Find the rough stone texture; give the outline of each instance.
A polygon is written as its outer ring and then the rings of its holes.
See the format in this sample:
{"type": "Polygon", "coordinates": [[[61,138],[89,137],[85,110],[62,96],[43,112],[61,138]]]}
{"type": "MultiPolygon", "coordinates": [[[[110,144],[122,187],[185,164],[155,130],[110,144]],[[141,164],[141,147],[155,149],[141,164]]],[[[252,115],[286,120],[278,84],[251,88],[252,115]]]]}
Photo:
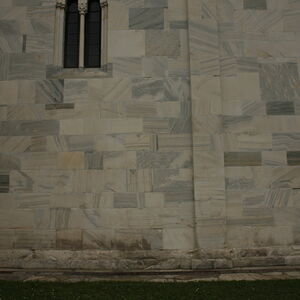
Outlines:
{"type": "Polygon", "coordinates": [[[221,0],[109,0],[108,31],[108,64],[100,70],[62,70],[53,65],[55,0],[0,1],[0,215],[0,267],[114,269],[191,269],[286,265],[299,264],[300,224],[299,190],[300,186],[300,54],[298,1],[264,0],[225,1],[221,0]]]}

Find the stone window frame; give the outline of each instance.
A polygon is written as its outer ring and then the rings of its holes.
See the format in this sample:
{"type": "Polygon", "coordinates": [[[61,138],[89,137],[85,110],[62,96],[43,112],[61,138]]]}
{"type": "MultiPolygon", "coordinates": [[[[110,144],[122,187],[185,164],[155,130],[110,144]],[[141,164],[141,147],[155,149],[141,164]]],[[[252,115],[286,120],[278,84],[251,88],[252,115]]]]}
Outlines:
{"type": "MultiPolygon", "coordinates": [[[[55,24],[54,41],[54,59],[53,57],[54,66],[61,68],[64,68],[64,48],[65,32],[66,4],[67,0],[56,0],[55,24]]],[[[107,60],[108,56],[107,53],[108,37],[107,33],[108,29],[108,0],[99,0],[101,8],[101,63],[100,70],[105,68],[107,65],[107,60]]],[[[80,31],[79,54],[79,69],[84,69],[84,58],[85,26],[85,16],[87,12],[88,4],[88,0],[78,0],[78,8],[80,16],[80,31]]],[[[96,68],[92,68],[93,70],[96,68]]]]}

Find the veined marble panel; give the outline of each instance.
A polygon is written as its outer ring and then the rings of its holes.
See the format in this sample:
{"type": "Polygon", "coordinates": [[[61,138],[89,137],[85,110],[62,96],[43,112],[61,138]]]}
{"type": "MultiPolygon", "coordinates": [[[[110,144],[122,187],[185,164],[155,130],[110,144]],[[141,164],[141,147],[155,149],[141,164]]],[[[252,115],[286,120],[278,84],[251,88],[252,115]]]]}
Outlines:
{"type": "Polygon", "coordinates": [[[124,30],[129,29],[129,11],[124,2],[125,1],[111,1],[110,6],[110,8],[108,12],[108,25],[111,30],[119,30],[123,29],[124,30]]]}
{"type": "Polygon", "coordinates": [[[276,64],[262,64],[260,68],[260,85],[262,93],[262,99],[265,101],[291,101],[296,100],[300,98],[300,92],[299,81],[300,83],[299,74],[297,68],[297,64],[293,63],[278,63],[276,64]]]}
{"type": "Polygon", "coordinates": [[[284,151],[265,151],[263,152],[262,153],[262,163],[263,165],[274,166],[283,166],[287,165],[287,153],[284,151]]]}
{"type": "Polygon", "coordinates": [[[4,153],[7,152],[13,153],[16,152],[24,152],[28,150],[30,146],[31,142],[31,138],[27,136],[10,136],[8,137],[0,137],[0,145],[1,143],[0,151],[4,153]]]}
{"type": "Polygon", "coordinates": [[[291,151],[300,149],[300,133],[284,133],[278,134],[280,133],[274,133],[272,136],[273,145],[273,149],[277,151],[278,150],[289,150],[291,151]]]}
{"type": "Polygon", "coordinates": [[[249,134],[245,132],[245,133],[234,134],[228,133],[224,134],[224,150],[227,151],[258,151],[271,150],[272,148],[272,134],[249,134]]]}
{"type": "Polygon", "coordinates": [[[143,74],[146,77],[165,77],[167,72],[168,66],[168,60],[166,57],[156,56],[150,57],[152,56],[147,56],[142,58],[143,74]]]}
{"type": "Polygon", "coordinates": [[[189,101],[191,97],[190,92],[190,80],[187,78],[183,78],[181,77],[177,78],[171,77],[167,77],[164,83],[165,89],[165,100],[170,101],[189,101]]]}
{"type": "Polygon", "coordinates": [[[191,168],[192,164],[192,154],[190,149],[185,151],[177,152],[155,152],[137,151],[137,167],[140,169],[144,169],[151,168],[155,169],[166,168],[174,169],[179,168],[191,168]]]}
{"type": "Polygon", "coordinates": [[[130,58],[123,57],[117,58],[119,57],[114,57],[113,59],[112,57],[113,71],[113,76],[116,77],[138,76],[142,76],[142,58],[136,57],[128,57],[130,58]]]}
{"type": "Polygon", "coordinates": [[[165,134],[161,134],[159,135],[158,136],[158,147],[159,151],[167,151],[178,150],[178,151],[191,149],[192,145],[192,137],[190,134],[174,135],[165,134]]]}
{"type": "Polygon", "coordinates": [[[109,31],[108,38],[108,48],[112,50],[109,51],[109,57],[141,57],[145,55],[145,32],[142,30],[115,30],[113,31],[109,31]]]}
{"type": "Polygon", "coordinates": [[[180,39],[178,30],[171,30],[167,31],[159,30],[147,30],[145,38],[146,48],[146,56],[159,56],[176,57],[180,55],[180,39]]]}
{"type": "Polygon", "coordinates": [[[244,0],[244,9],[249,9],[262,10],[266,10],[267,8],[267,0],[244,0]]]}
{"type": "Polygon", "coordinates": [[[154,8],[129,8],[129,28],[132,29],[164,29],[164,10],[161,8],[156,7],[154,8]]]}
{"type": "Polygon", "coordinates": [[[7,120],[10,121],[15,121],[20,120],[18,121],[31,120],[45,120],[46,118],[44,105],[40,105],[22,104],[19,104],[15,105],[9,105],[7,108],[7,120]]]}
{"type": "Polygon", "coordinates": [[[72,103],[75,102],[86,102],[88,99],[88,84],[87,80],[81,79],[65,79],[64,82],[64,92],[63,90],[64,98],[64,102],[72,103]]]}
{"type": "Polygon", "coordinates": [[[28,33],[40,34],[44,34],[53,33],[54,31],[54,23],[53,21],[55,17],[55,9],[54,5],[52,6],[32,6],[28,7],[28,19],[29,17],[28,33]]]}
{"type": "Polygon", "coordinates": [[[8,76],[9,80],[22,79],[41,79],[45,78],[46,73],[45,58],[44,54],[38,53],[33,53],[25,54],[10,54],[9,65],[8,76]]]}
{"type": "Polygon", "coordinates": [[[144,6],[147,7],[157,7],[168,8],[169,6],[169,1],[167,0],[145,0],[144,2],[144,6]]]}
{"type": "Polygon", "coordinates": [[[23,49],[23,36],[21,35],[2,35],[0,38],[0,52],[5,53],[22,53],[23,49]]]}
{"type": "Polygon", "coordinates": [[[148,101],[162,101],[165,99],[164,90],[165,92],[164,85],[164,81],[161,79],[156,79],[140,78],[138,79],[133,79],[132,84],[132,95],[134,99],[138,99],[148,101]]]}
{"type": "Polygon", "coordinates": [[[3,121],[5,122],[1,122],[0,132],[0,136],[28,136],[49,135],[54,135],[58,134],[59,130],[59,122],[57,121],[3,121]]]}
{"type": "Polygon", "coordinates": [[[18,82],[16,81],[0,81],[0,103],[1,105],[8,104],[6,105],[12,104],[16,104],[18,101],[18,82]]]}
{"type": "MultiPolygon", "coordinates": [[[[294,2],[298,7],[297,6],[295,11],[295,9],[285,10],[284,13],[284,31],[291,32],[299,32],[299,28],[298,26],[300,19],[300,15],[299,8],[300,8],[299,4],[295,1],[294,2]]],[[[290,2],[290,5],[293,5],[293,2],[290,2]]]]}
{"type": "Polygon", "coordinates": [[[111,78],[107,79],[92,79],[88,81],[88,99],[94,101],[118,101],[122,100],[123,101],[131,99],[131,83],[130,79],[126,78],[111,78]]]}
{"type": "Polygon", "coordinates": [[[37,81],[36,86],[36,94],[35,92],[36,98],[36,103],[59,103],[63,102],[63,98],[64,82],[63,80],[44,80],[40,81],[37,81]]]}

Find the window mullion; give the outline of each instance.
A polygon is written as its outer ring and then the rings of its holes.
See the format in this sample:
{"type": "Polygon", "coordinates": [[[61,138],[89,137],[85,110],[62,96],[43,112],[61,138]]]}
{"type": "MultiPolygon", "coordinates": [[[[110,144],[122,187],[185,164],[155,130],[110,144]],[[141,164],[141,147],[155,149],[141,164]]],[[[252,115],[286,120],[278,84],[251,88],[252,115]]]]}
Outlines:
{"type": "Polygon", "coordinates": [[[55,32],[55,41],[54,46],[55,44],[54,55],[54,64],[60,66],[64,65],[63,64],[63,60],[64,42],[64,38],[65,12],[66,4],[65,0],[57,0],[56,3],[56,11],[55,32]]]}
{"type": "Polygon", "coordinates": [[[108,9],[108,5],[107,0],[98,0],[100,1],[101,9],[101,52],[101,64],[102,66],[106,64],[107,62],[107,29],[108,9]]]}
{"type": "Polygon", "coordinates": [[[80,37],[79,56],[79,67],[82,68],[84,67],[84,61],[85,37],[85,17],[87,10],[87,0],[79,0],[78,7],[80,15],[80,37]]]}

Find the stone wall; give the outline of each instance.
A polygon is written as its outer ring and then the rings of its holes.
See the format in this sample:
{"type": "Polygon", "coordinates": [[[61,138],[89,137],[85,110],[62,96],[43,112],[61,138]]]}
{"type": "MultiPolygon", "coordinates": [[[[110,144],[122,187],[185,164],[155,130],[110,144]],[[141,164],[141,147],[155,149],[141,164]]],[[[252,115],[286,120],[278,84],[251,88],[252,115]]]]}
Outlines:
{"type": "Polygon", "coordinates": [[[300,113],[298,109],[300,97],[299,65],[300,61],[300,0],[237,0],[193,1],[189,2],[189,25],[191,80],[193,119],[194,161],[197,247],[212,248],[242,248],[299,245],[300,211],[300,167],[300,142],[300,113]]]}
{"type": "Polygon", "coordinates": [[[299,263],[300,227],[300,26],[300,0],[109,0],[108,17],[108,63],[100,70],[64,70],[53,65],[55,0],[0,0],[0,249],[0,267],[80,267],[116,269],[131,268],[199,268],[294,264],[299,263]]]}
{"type": "Polygon", "coordinates": [[[191,108],[187,29],[187,10],[185,1],[126,1],[109,1],[108,64],[101,71],[89,70],[63,70],[53,66],[55,1],[33,0],[15,1],[11,2],[1,0],[1,83],[1,127],[0,131],[1,155],[0,248],[65,249],[190,249],[194,248],[193,227],[193,190],[191,108]]]}

